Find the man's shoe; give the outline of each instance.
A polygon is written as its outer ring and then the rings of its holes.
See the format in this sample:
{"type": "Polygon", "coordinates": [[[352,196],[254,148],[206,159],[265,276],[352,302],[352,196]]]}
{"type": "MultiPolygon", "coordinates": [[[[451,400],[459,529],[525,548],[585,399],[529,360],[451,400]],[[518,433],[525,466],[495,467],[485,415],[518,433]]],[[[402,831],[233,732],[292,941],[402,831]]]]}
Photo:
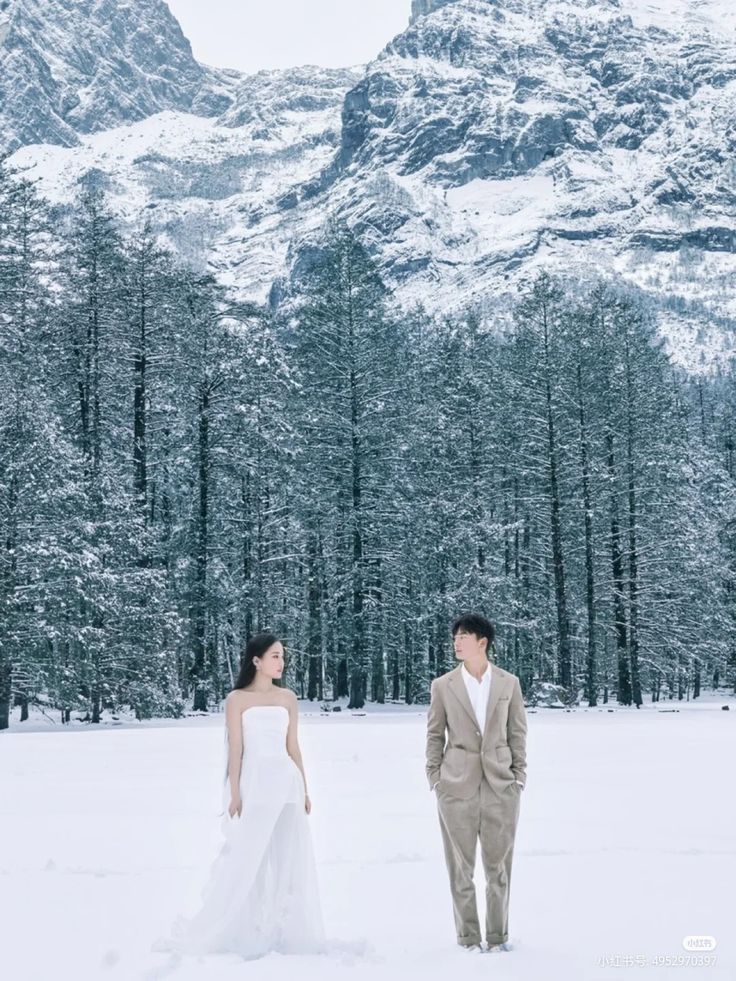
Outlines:
{"type": "Polygon", "coordinates": [[[506,941],[498,944],[492,944],[487,946],[487,952],[504,952],[514,950],[513,945],[510,941],[506,941]]]}
{"type": "Polygon", "coordinates": [[[481,952],[482,948],[480,944],[476,943],[477,944],[459,944],[460,948],[465,951],[470,952],[481,952]]]}

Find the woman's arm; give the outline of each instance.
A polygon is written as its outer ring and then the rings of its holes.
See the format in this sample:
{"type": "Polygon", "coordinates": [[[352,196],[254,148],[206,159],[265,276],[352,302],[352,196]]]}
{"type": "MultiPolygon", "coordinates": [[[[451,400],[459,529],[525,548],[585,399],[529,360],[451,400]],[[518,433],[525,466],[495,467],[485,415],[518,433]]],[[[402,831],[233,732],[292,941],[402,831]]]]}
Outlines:
{"type": "Polygon", "coordinates": [[[295,693],[289,690],[288,699],[289,723],[286,742],[287,746],[287,752],[296,764],[300,771],[304,780],[305,794],[305,808],[308,814],[311,810],[311,806],[307,789],[307,783],[301,753],[298,741],[298,718],[299,714],[298,703],[295,693]]]}
{"type": "Polygon", "coordinates": [[[242,804],[240,797],[240,777],[243,748],[242,717],[242,707],[238,697],[234,692],[230,692],[226,698],[225,703],[226,722],[228,735],[228,775],[231,792],[231,800],[237,803],[237,812],[241,814],[242,804]]]}

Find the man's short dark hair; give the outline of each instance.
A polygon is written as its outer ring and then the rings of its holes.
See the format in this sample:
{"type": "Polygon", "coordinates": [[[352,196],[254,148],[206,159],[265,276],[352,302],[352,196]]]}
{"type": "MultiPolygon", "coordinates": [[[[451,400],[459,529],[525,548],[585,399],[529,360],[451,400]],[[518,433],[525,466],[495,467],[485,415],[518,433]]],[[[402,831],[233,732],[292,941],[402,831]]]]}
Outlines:
{"type": "Polygon", "coordinates": [[[472,633],[479,638],[486,637],[488,641],[487,646],[487,652],[490,656],[491,648],[495,639],[495,628],[491,621],[481,614],[473,613],[464,613],[455,619],[452,626],[452,637],[461,629],[468,633],[472,633]]]}

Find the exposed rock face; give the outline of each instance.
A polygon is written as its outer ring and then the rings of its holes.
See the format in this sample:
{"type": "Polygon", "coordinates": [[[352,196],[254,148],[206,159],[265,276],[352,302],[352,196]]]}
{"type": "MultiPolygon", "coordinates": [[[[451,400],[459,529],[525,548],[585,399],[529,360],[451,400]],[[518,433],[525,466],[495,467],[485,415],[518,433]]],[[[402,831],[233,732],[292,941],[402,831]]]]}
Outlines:
{"type": "Polygon", "coordinates": [[[259,122],[264,127],[273,128],[281,124],[288,114],[331,112],[342,103],[346,91],[358,81],[361,73],[348,69],[324,69],[314,66],[307,66],[287,70],[261,71],[256,74],[243,77],[234,93],[233,103],[218,120],[222,125],[237,127],[259,122]]]}
{"type": "Polygon", "coordinates": [[[0,0],[0,136],[6,149],[38,141],[73,146],[81,134],[96,132],[144,118],[164,109],[177,109],[204,115],[222,113],[232,101],[229,92],[237,73],[217,71],[198,65],[176,19],[162,0],[0,0]]]}
{"type": "Polygon", "coordinates": [[[346,92],[359,81],[362,71],[306,67],[295,70],[262,72],[240,78],[228,109],[219,117],[206,117],[169,110],[105,131],[80,135],[78,146],[32,145],[17,150],[10,162],[40,182],[40,190],[55,204],[64,205],[71,200],[84,173],[94,171],[112,206],[125,222],[137,223],[144,212],[151,216],[169,244],[194,266],[214,272],[244,296],[265,302],[274,280],[284,272],[294,237],[303,232],[305,215],[311,225],[322,221],[322,203],[313,211],[308,203],[318,193],[333,169],[341,132],[341,108],[346,92]]]}
{"type": "MultiPolygon", "coordinates": [[[[363,81],[345,98],[341,160],[342,166],[395,163],[405,175],[423,170],[427,179],[455,187],[477,178],[506,178],[532,171],[544,161],[571,150],[595,153],[611,148],[636,150],[669,119],[675,104],[708,87],[721,89],[736,76],[736,62],[728,66],[722,56],[726,52],[705,51],[690,39],[636,27],[615,0],[579,0],[573,3],[557,3],[552,0],[451,0],[433,17],[420,17],[370,65],[363,81]]],[[[427,10],[437,10],[436,0],[425,0],[427,10]]]]}
{"type": "Polygon", "coordinates": [[[412,0],[411,23],[419,17],[430,13],[448,3],[454,2],[454,0],[412,0]]]}
{"type": "Polygon", "coordinates": [[[736,119],[736,44],[733,9],[718,0],[453,0],[415,4],[413,22],[368,65],[365,76],[345,97],[338,177],[330,196],[372,244],[388,278],[405,298],[430,299],[443,308],[471,301],[489,302],[540,263],[625,275],[669,308],[667,318],[681,325],[675,308],[710,325],[710,310],[732,318],[736,304],[723,295],[724,276],[736,274],[736,200],[733,177],[736,119]],[[353,189],[343,205],[341,186],[353,189]]]}

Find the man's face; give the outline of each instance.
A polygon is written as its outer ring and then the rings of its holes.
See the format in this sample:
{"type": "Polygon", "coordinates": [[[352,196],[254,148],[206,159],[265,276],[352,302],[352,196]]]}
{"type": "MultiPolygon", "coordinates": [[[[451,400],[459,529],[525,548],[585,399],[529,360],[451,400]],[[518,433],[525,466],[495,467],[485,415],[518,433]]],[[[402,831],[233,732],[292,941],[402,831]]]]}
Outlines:
{"type": "Polygon", "coordinates": [[[454,646],[456,658],[462,661],[464,661],[486,655],[487,638],[478,638],[474,633],[469,633],[461,628],[454,634],[454,646]]]}

